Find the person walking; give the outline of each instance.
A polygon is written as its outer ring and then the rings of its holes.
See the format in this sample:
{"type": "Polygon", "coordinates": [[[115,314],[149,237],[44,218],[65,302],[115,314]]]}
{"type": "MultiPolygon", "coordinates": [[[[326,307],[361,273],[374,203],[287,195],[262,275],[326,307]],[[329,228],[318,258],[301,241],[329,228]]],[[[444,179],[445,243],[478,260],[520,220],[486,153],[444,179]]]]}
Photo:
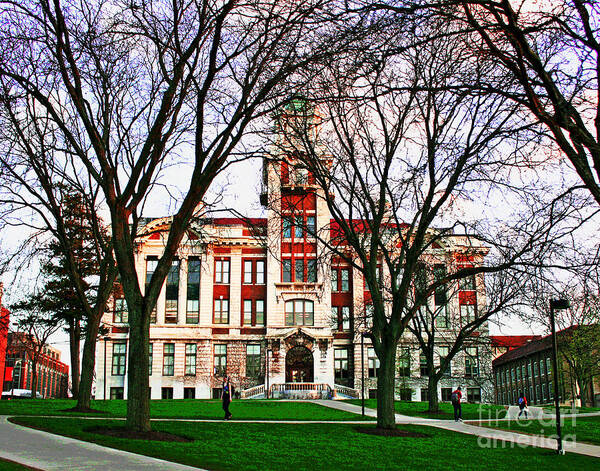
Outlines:
{"type": "Polygon", "coordinates": [[[528,409],[527,400],[524,394],[522,392],[517,400],[520,411],[518,415],[519,419],[524,412],[525,414],[525,419],[528,419],[528,409]]]}
{"type": "Polygon", "coordinates": [[[454,414],[455,422],[462,421],[462,415],[461,402],[462,396],[461,387],[459,386],[456,390],[452,392],[451,396],[451,400],[454,410],[454,414]]]}
{"type": "Polygon", "coordinates": [[[231,388],[230,380],[228,376],[226,376],[223,384],[222,393],[222,407],[225,413],[224,420],[229,420],[232,416],[229,410],[229,406],[232,399],[232,386],[231,388]]]}

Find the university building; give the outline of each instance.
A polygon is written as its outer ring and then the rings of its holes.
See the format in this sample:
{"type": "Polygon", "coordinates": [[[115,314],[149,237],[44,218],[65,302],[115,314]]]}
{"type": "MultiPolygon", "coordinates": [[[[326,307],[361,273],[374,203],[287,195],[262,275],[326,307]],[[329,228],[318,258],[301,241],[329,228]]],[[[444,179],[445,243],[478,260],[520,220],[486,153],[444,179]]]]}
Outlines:
{"type": "MultiPolygon", "coordinates": [[[[331,230],[332,222],[323,193],[309,172],[294,165],[294,159],[287,158],[275,160],[264,159],[262,201],[266,208],[266,217],[245,219],[198,217],[190,227],[173,262],[152,316],[150,331],[150,399],[219,397],[224,375],[230,375],[235,388],[244,398],[273,397],[358,397],[365,377],[365,395],[375,395],[378,360],[367,338],[361,351],[361,320],[368,316],[370,293],[360,272],[341,259],[327,256],[326,246],[314,234],[326,234],[331,230]]],[[[102,319],[110,332],[97,349],[96,368],[96,398],[126,398],[128,333],[126,303],[118,291],[102,319]]],[[[486,324],[477,333],[477,342],[467,343],[465,351],[458,355],[438,387],[441,400],[449,400],[452,388],[462,385],[469,399],[475,401],[492,400],[491,351],[483,347],[490,338],[486,324]]],[[[432,307],[443,311],[446,322],[437,324],[440,331],[437,358],[447,355],[448,347],[444,342],[458,322],[466,322],[485,306],[484,276],[476,276],[448,288],[456,296],[431,296],[432,307]]],[[[427,373],[416,342],[407,332],[398,350],[397,397],[410,400],[427,399],[427,373]]],[[[438,268],[448,269],[482,263],[486,250],[476,239],[461,235],[448,235],[430,249],[430,257],[438,268]]],[[[135,257],[140,284],[150,279],[162,252],[171,220],[167,217],[144,221],[135,257]]]]}

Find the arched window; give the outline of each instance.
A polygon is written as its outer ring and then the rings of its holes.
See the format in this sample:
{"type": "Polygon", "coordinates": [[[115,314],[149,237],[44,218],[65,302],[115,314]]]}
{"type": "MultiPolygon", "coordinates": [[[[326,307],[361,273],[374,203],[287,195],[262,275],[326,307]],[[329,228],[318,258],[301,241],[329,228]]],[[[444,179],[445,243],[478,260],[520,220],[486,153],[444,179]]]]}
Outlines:
{"type": "Polygon", "coordinates": [[[314,305],[313,301],[301,299],[296,299],[285,302],[285,321],[286,325],[301,325],[314,326],[314,305]]]}

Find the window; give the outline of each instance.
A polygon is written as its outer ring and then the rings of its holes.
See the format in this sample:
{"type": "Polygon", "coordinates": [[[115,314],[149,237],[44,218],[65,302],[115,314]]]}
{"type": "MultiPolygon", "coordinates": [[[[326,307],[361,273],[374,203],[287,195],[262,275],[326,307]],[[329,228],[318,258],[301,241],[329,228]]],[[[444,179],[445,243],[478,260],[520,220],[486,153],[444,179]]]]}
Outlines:
{"type": "Polygon", "coordinates": [[[333,268],[331,271],[331,288],[332,292],[337,292],[338,290],[338,276],[339,272],[337,269],[333,268]]]}
{"type": "Polygon", "coordinates": [[[367,328],[372,328],[373,326],[374,308],[373,304],[369,304],[365,305],[365,323],[367,328]]]}
{"type": "Polygon", "coordinates": [[[256,284],[265,284],[265,261],[263,260],[257,260],[256,263],[256,284]]]}
{"type": "Polygon", "coordinates": [[[195,388],[191,387],[185,387],[184,390],[184,399],[195,399],[195,388]]]}
{"type": "Polygon", "coordinates": [[[459,282],[459,286],[461,291],[470,291],[475,290],[475,275],[470,275],[468,276],[460,279],[459,282]]]}
{"type": "Polygon", "coordinates": [[[481,403],[481,388],[477,387],[473,387],[475,388],[467,388],[467,398],[468,402],[473,403],[481,403]]]}
{"type": "Polygon", "coordinates": [[[517,381],[520,381],[521,379],[521,370],[519,366],[517,366],[516,371],[516,377],[517,381]]]}
{"type": "Polygon", "coordinates": [[[295,270],[295,280],[296,282],[300,282],[304,280],[304,259],[296,259],[294,264],[295,270]]]}
{"type": "MultiPolygon", "coordinates": [[[[434,295],[434,302],[436,306],[445,306],[447,303],[447,298],[446,285],[443,285],[436,288],[434,295]]],[[[437,282],[445,278],[447,274],[446,270],[446,266],[442,264],[436,264],[433,268],[434,280],[437,282]]]]}
{"type": "Polygon", "coordinates": [[[194,376],[196,375],[197,348],[197,344],[186,344],[185,349],[185,375],[194,376]]]}
{"type": "Polygon", "coordinates": [[[541,376],[545,376],[546,370],[545,361],[546,360],[542,359],[540,361],[540,374],[541,376]]]}
{"type": "Polygon", "coordinates": [[[543,401],[546,401],[547,399],[547,385],[546,383],[542,383],[542,397],[543,401]]]}
{"type": "Polygon", "coordinates": [[[310,237],[314,237],[316,232],[315,217],[313,216],[307,216],[306,220],[307,236],[310,237]]]}
{"type": "Polygon", "coordinates": [[[420,376],[423,377],[427,377],[429,374],[426,356],[424,354],[420,354],[419,360],[420,366],[420,376]]]}
{"type": "Polygon", "coordinates": [[[447,305],[445,304],[436,306],[435,311],[435,319],[436,327],[443,329],[447,329],[450,328],[450,321],[449,319],[447,305]]]}
{"type": "Polygon", "coordinates": [[[548,376],[552,374],[552,368],[551,364],[550,357],[547,357],[546,360],[546,375],[548,376]]]}
{"type": "Polygon", "coordinates": [[[304,233],[303,229],[304,229],[302,216],[296,216],[295,221],[295,227],[294,236],[296,239],[303,238],[304,233]]]}
{"type": "Polygon", "coordinates": [[[173,399],[173,388],[171,387],[162,387],[161,390],[161,398],[164,399],[173,399]]]}
{"type": "Polygon", "coordinates": [[[398,373],[400,377],[410,377],[410,349],[406,348],[401,349],[401,354],[398,358],[398,373]]]}
{"type": "Polygon", "coordinates": [[[166,283],[166,300],[165,319],[165,323],[177,323],[178,300],[179,290],[179,260],[173,260],[168,272],[166,283]]]}
{"type": "Polygon", "coordinates": [[[450,402],[451,400],[452,388],[443,387],[442,389],[441,387],[441,400],[445,402],[450,402]]]}
{"type": "Polygon", "coordinates": [[[376,378],[380,364],[379,360],[375,352],[374,348],[368,347],[368,374],[369,378],[376,378]]]}
{"type": "Polygon", "coordinates": [[[215,262],[215,283],[222,284],[229,284],[230,280],[230,259],[216,259],[215,262]]]}
{"type": "Polygon", "coordinates": [[[297,185],[304,185],[308,184],[308,169],[296,166],[293,171],[294,183],[297,185]]]}
{"type": "Polygon", "coordinates": [[[342,306],[341,309],[341,330],[345,331],[349,331],[351,329],[350,324],[350,307],[348,306],[342,306]]]}
{"type": "Polygon", "coordinates": [[[306,264],[307,262],[307,265],[306,282],[311,283],[315,283],[317,280],[317,268],[316,259],[307,259],[306,264]]]}
{"type": "MultiPolygon", "coordinates": [[[[465,358],[465,377],[476,377],[479,375],[478,360],[478,347],[466,347],[465,352],[466,353],[465,358]]],[[[517,368],[517,372],[521,371],[517,368]]]]}
{"type": "Polygon", "coordinates": [[[111,387],[110,390],[110,399],[113,400],[124,399],[124,388],[122,387],[111,387]]]}
{"type": "Polygon", "coordinates": [[[285,315],[286,325],[305,325],[310,326],[314,325],[314,301],[297,299],[299,300],[286,301],[285,306],[285,315]]]}
{"type": "Polygon", "coordinates": [[[114,376],[121,376],[125,375],[126,365],[126,343],[113,343],[112,356],[112,369],[111,374],[114,376]]]}
{"type": "Polygon", "coordinates": [[[174,365],[175,343],[165,343],[163,346],[163,376],[174,376],[174,365]]]}
{"type": "Polygon", "coordinates": [[[290,282],[292,281],[291,268],[291,259],[283,259],[282,262],[282,281],[285,282],[290,282]]]}
{"type": "Polygon", "coordinates": [[[200,272],[200,260],[196,257],[190,257],[188,260],[187,287],[187,298],[186,321],[187,324],[197,324],[199,321],[199,294],[200,272]]]}
{"type": "Polygon", "coordinates": [[[427,402],[429,399],[428,388],[424,387],[426,388],[421,388],[420,393],[420,400],[424,402],[427,402]]]}
{"type": "Polygon", "coordinates": [[[292,221],[290,217],[284,217],[283,220],[283,238],[291,238],[292,228],[292,221]]]}
{"type": "Polygon", "coordinates": [[[549,399],[554,399],[554,392],[553,383],[551,380],[548,384],[549,399]]]}
{"type": "Polygon", "coordinates": [[[253,270],[253,264],[252,260],[245,260],[244,262],[243,279],[243,283],[246,284],[252,284],[253,280],[252,278],[253,270]]]}
{"type": "Polygon", "coordinates": [[[126,301],[124,298],[116,298],[114,305],[114,323],[128,323],[128,311],[126,301]]]}
{"type": "Polygon", "coordinates": [[[227,367],[227,344],[215,344],[214,347],[214,372],[215,376],[225,376],[227,367]]]}
{"type": "Polygon", "coordinates": [[[264,300],[260,299],[255,301],[256,309],[256,314],[255,321],[256,325],[265,325],[264,304],[264,300]]]}
{"type": "MultiPolygon", "coordinates": [[[[156,269],[158,262],[157,257],[148,257],[146,261],[146,270],[145,289],[145,293],[148,293],[149,287],[150,282],[154,272],[156,269]]],[[[156,323],[156,305],[151,314],[150,323],[156,323]]]]}
{"type": "Polygon", "coordinates": [[[533,364],[534,372],[534,376],[536,377],[540,376],[539,375],[538,363],[534,361],[533,364]]]}
{"type": "Polygon", "coordinates": [[[243,324],[246,325],[251,325],[252,321],[252,300],[247,299],[243,301],[243,324]]]}
{"type": "Polygon", "coordinates": [[[334,375],[336,383],[344,385],[348,383],[349,379],[348,348],[335,348],[334,351],[334,375]]]}
{"type": "Polygon", "coordinates": [[[475,305],[473,304],[461,304],[460,307],[460,312],[462,323],[463,325],[474,321],[476,316],[475,305]]]}
{"type": "Polygon", "coordinates": [[[229,304],[228,299],[214,299],[214,324],[229,324],[229,304]]]}
{"type": "MultiPolygon", "coordinates": [[[[447,346],[442,346],[438,348],[438,352],[440,360],[440,367],[445,359],[448,357],[449,353],[449,347],[447,346]]],[[[451,376],[451,362],[449,362],[447,367],[443,374],[447,376],[451,376]]]]}
{"type": "Polygon", "coordinates": [[[246,347],[246,376],[253,378],[259,378],[261,371],[261,349],[260,345],[256,344],[248,344],[246,347]]]}
{"type": "Polygon", "coordinates": [[[531,364],[528,360],[527,365],[527,374],[528,378],[531,378],[532,376],[531,364]]]}
{"type": "Polygon", "coordinates": [[[153,363],[153,345],[151,342],[149,345],[149,375],[152,375],[153,363]]]}

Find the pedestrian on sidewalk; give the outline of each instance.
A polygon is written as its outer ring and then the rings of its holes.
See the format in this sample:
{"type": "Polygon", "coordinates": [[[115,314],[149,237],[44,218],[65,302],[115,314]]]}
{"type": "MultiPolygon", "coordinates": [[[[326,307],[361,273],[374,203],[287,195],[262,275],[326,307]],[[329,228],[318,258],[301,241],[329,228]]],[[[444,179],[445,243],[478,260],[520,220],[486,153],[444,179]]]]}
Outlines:
{"type": "Polygon", "coordinates": [[[522,392],[517,400],[520,411],[518,415],[519,419],[524,412],[525,414],[525,419],[528,419],[528,409],[527,400],[524,394],[522,392]]]}
{"type": "Polygon", "coordinates": [[[222,391],[222,407],[225,413],[224,420],[229,420],[232,416],[229,410],[229,406],[232,399],[233,395],[232,387],[230,381],[230,379],[227,375],[224,380],[222,391]]]}
{"type": "Polygon", "coordinates": [[[456,390],[452,392],[451,396],[451,400],[454,410],[454,416],[455,422],[462,421],[462,416],[461,401],[462,397],[461,386],[459,386],[456,390]]]}

